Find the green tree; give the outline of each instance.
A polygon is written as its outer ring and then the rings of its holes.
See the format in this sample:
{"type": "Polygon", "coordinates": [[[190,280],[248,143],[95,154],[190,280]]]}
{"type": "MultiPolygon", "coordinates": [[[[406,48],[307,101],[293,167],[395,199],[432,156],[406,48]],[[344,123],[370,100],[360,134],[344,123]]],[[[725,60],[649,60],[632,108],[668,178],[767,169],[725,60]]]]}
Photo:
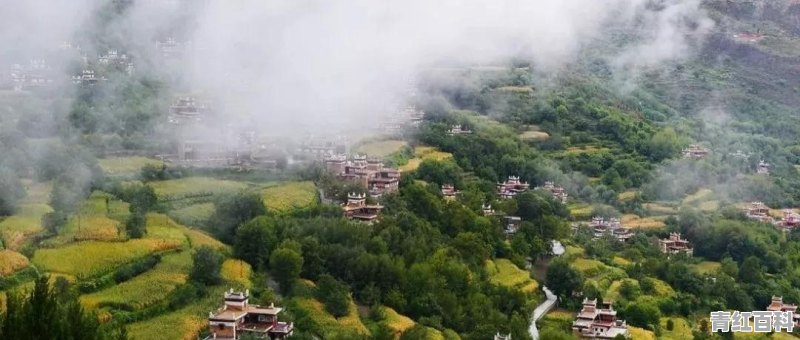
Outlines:
{"type": "Polygon", "coordinates": [[[346,285],[329,275],[321,275],[317,283],[317,295],[320,301],[324,303],[326,311],[327,311],[336,317],[346,316],[349,312],[350,302],[349,291],[346,285]]]}
{"type": "Polygon", "coordinates": [[[126,228],[127,235],[131,238],[139,238],[143,237],[146,232],[146,216],[141,212],[138,211],[131,214],[127,219],[125,224],[126,228]]]}
{"type": "Polygon", "coordinates": [[[207,285],[215,285],[221,282],[222,279],[220,273],[223,260],[223,256],[218,251],[211,247],[204,245],[196,249],[192,256],[193,260],[193,266],[190,275],[190,280],[207,285]]]}
{"type": "Polygon", "coordinates": [[[265,269],[269,261],[269,256],[277,245],[278,241],[278,237],[275,225],[271,219],[264,216],[260,216],[242,225],[236,232],[236,237],[233,250],[236,257],[245,260],[257,269],[265,269]]]}
{"type": "Polygon", "coordinates": [[[237,229],[241,224],[266,213],[266,209],[261,198],[257,193],[247,192],[241,192],[236,194],[223,196],[215,202],[215,210],[210,219],[210,224],[213,228],[214,232],[220,240],[229,243],[233,243],[237,229]]]}
{"type": "Polygon", "coordinates": [[[559,258],[552,262],[548,269],[546,277],[546,285],[558,296],[563,299],[567,299],[571,297],[573,293],[581,287],[583,283],[583,279],[581,273],[571,267],[565,259],[559,258]]]}
{"type": "Polygon", "coordinates": [[[25,190],[19,178],[9,169],[3,166],[0,166],[0,215],[11,215],[16,211],[18,202],[25,194],[25,190]]]}
{"type": "Polygon", "coordinates": [[[672,127],[667,127],[654,134],[648,143],[648,152],[651,159],[655,161],[660,161],[674,156],[681,150],[682,142],[675,131],[672,127]]]}
{"type": "Polygon", "coordinates": [[[303,258],[301,254],[294,250],[285,248],[278,248],[272,252],[269,259],[270,267],[270,271],[275,279],[280,285],[281,289],[284,293],[288,293],[290,291],[295,280],[299,278],[303,265],[303,258]]]}

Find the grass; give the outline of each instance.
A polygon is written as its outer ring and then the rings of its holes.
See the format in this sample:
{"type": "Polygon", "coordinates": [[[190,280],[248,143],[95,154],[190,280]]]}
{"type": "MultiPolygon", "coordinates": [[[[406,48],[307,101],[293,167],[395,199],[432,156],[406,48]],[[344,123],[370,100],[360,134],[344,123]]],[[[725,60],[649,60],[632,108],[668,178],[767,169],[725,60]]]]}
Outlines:
{"type": "Polygon", "coordinates": [[[573,260],[571,264],[575,269],[585,273],[587,272],[599,270],[607,266],[601,262],[593,259],[578,258],[573,260]]]}
{"type": "Polygon", "coordinates": [[[664,221],[654,217],[643,218],[633,214],[624,214],[621,219],[621,223],[626,227],[638,229],[662,229],[665,225],[664,221]]]}
{"type": "Polygon", "coordinates": [[[619,267],[624,267],[629,266],[633,263],[627,259],[618,256],[614,256],[612,259],[612,264],[619,267]]]}
{"type": "Polygon", "coordinates": [[[720,202],[716,200],[712,200],[710,201],[706,201],[699,204],[698,207],[701,210],[707,212],[712,212],[718,210],[720,206],[720,202]]]}
{"type": "Polygon", "coordinates": [[[21,254],[11,250],[4,249],[0,251],[0,278],[11,274],[15,272],[28,266],[29,265],[29,261],[25,256],[21,254]]]}
{"type": "Polygon", "coordinates": [[[137,310],[154,304],[167,298],[173,291],[186,282],[192,266],[191,252],[185,251],[178,253],[164,256],[161,261],[152,269],[132,279],[106,289],[80,297],[81,303],[90,308],[95,308],[107,305],[127,305],[137,310]]]}
{"type": "Polygon", "coordinates": [[[592,206],[588,204],[584,204],[572,204],[568,207],[571,216],[575,219],[586,219],[590,218],[593,210],[592,206]]]}
{"type": "Polygon", "coordinates": [[[414,158],[409,159],[407,163],[398,169],[404,172],[413,171],[417,169],[421,163],[425,160],[440,160],[450,159],[454,156],[451,153],[443,152],[434,147],[426,146],[417,146],[414,151],[414,158]]]}
{"type": "Polygon", "coordinates": [[[487,260],[484,267],[489,275],[489,281],[493,284],[501,286],[516,288],[525,293],[531,293],[537,291],[538,287],[538,282],[531,278],[530,273],[518,267],[508,259],[496,259],[495,261],[487,260]]]}
{"type": "Polygon", "coordinates": [[[247,188],[247,184],[240,182],[204,177],[189,177],[185,178],[150,182],[147,184],[152,187],[160,200],[169,200],[185,198],[189,196],[198,195],[209,195],[229,193],[233,193],[247,188]]]}
{"type": "Polygon", "coordinates": [[[89,241],[79,242],[56,248],[39,249],[35,252],[32,261],[36,266],[45,271],[72,275],[79,278],[92,277],[109,272],[121,265],[155,252],[176,249],[182,244],[173,240],[153,239],[136,239],[124,242],[109,242],[89,241]]]}
{"type": "Polygon", "coordinates": [[[373,141],[360,144],[354,147],[352,151],[359,154],[365,154],[370,157],[381,158],[385,158],[393,154],[402,150],[407,144],[407,142],[400,140],[384,140],[382,141],[373,141]]]}
{"type": "Polygon", "coordinates": [[[565,251],[564,257],[569,258],[577,257],[585,255],[584,254],[584,249],[580,247],[569,245],[567,245],[565,251]]]}
{"type": "Polygon", "coordinates": [[[181,340],[196,340],[200,331],[207,327],[208,312],[212,311],[217,309],[221,303],[221,297],[226,288],[223,286],[212,288],[208,295],[181,309],[129,325],[127,329],[131,339],[158,339],[181,340]]]}
{"type": "Polygon", "coordinates": [[[630,190],[618,194],[618,201],[623,202],[628,201],[636,197],[636,196],[639,192],[635,190],[630,190]]]}
{"type": "Polygon", "coordinates": [[[142,168],[146,165],[152,165],[159,166],[164,165],[162,161],[155,159],[137,156],[130,157],[114,157],[99,159],[98,162],[100,167],[105,175],[111,177],[116,177],[133,178],[138,176],[142,168]]]}
{"type": "Polygon", "coordinates": [[[712,190],[708,189],[699,189],[696,193],[689,195],[682,200],[682,205],[696,205],[703,202],[708,201],[712,198],[714,194],[712,190]]]}
{"type": "Polygon", "coordinates": [[[542,131],[526,131],[522,133],[518,136],[523,140],[530,141],[539,141],[544,140],[549,138],[551,136],[547,133],[542,131]]]}
{"type": "Polygon", "coordinates": [[[686,319],[677,317],[661,317],[660,322],[662,333],[659,339],[662,340],[675,340],[690,339],[693,337],[692,332],[692,328],[686,319]],[[667,330],[666,325],[668,320],[673,320],[673,330],[667,330]]]}
{"type": "Polygon", "coordinates": [[[583,145],[581,146],[568,147],[565,151],[566,154],[585,154],[583,153],[591,154],[605,152],[611,150],[608,148],[595,145],[583,145]]]}
{"type": "Polygon", "coordinates": [[[720,269],[722,265],[718,262],[710,261],[704,261],[697,264],[692,265],[692,269],[699,274],[710,274],[720,269]]]}
{"type": "Polygon", "coordinates": [[[665,215],[677,214],[678,210],[671,206],[665,204],[657,203],[644,203],[643,206],[648,212],[652,214],[665,215]]]}
{"type": "Polygon", "coordinates": [[[315,185],[309,181],[304,181],[300,182],[288,182],[262,189],[261,196],[267,209],[271,211],[286,212],[295,209],[308,207],[314,205],[317,201],[317,193],[315,185]]]}
{"type": "Polygon", "coordinates": [[[221,270],[221,275],[227,282],[235,283],[238,287],[231,287],[237,289],[247,289],[251,288],[252,284],[250,280],[251,272],[251,266],[242,260],[234,259],[227,259],[223,264],[221,270]]]}
{"type": "Polygon", "coordinates": [[[169,215],[176,220],[184,224],[192,226],[199,226],[206,222],[214,212],[214,203],[200,203],[198,204],[189,205],[182,208],[170,211],[169,215]]]}

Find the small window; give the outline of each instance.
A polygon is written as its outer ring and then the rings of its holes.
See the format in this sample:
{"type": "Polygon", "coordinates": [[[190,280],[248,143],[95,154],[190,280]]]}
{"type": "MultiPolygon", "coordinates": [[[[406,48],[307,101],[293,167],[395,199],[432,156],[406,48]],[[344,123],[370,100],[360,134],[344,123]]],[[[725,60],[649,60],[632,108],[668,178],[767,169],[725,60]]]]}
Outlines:
{"type": "Polygon", "coordinates": [[[218,325],[218,329],[220,330],[224,330],[225,329],[225,325],[221,323],[218,325]]]}
{"type": "Polygon", "coordinates": [[[268,320],[266,315],[258,315],[258,322],[267,322],[268,320]]]}

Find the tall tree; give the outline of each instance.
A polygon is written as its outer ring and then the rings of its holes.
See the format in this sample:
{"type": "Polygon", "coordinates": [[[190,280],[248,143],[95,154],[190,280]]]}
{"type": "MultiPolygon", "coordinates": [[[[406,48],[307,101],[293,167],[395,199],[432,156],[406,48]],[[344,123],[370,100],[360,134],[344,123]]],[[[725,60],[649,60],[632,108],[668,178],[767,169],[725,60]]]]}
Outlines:
{"type": "Polygon", "coordinates": [[[223,260],[222,255],[212,247],[204,245],[198,248],[192,256],[193,260],[193,266],[189,277],[194,281],[207,285],[214,285],[221,282],[221,277],[220,273],[223,260]]]}

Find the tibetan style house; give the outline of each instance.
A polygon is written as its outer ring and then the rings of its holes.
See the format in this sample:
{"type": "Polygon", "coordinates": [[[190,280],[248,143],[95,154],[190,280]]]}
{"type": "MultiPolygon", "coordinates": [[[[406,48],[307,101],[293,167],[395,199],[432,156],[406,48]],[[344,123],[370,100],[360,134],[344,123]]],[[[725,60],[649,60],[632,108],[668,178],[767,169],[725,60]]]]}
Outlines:
{"type": "Polygon", "coordinates": [[[457,196],[458,192],[459,193],[452,184],[443,184],[441,187],[441,192],[445,200],[451,201],[456,200],[457,196]]]}
{"type": "Polygon", "coordinates": [[[696,159],[703,158],[708,155],[709,151],[707,148],[701,146],[696,144],[693,144],[686,148],[682,152],[683,158],[689,158],[696,159]]]}
{"type": "Polygon", "coordinates": [[[683,253],[692,256],[693,250],[688,240],[682,239],[680,233],[670,233],[669,238],[659,240],[659,248],[663,254],[676,254],[683,253]]]}
{"type": "Polygon", "coordinates": [[[796,213],[793,209],[783,209],[783,217],[778,221],[776,223],[777,226],[785,230],[791,230],[800,227],[800,214],[796,213]]]}
{"type": "Polygon", "coordinates": [[[482,204],[482,208],[481,208],[483,216],[490,216],[494,215],[495,212],[491,204],[482,204]]]}
{"type": "Polygon", "coordinates": [[[175,124],[179,124],[202,121],[203,116],[208,110],[206,105],[198,101],[194,97],[188,96],[179,98],[170,106],[169,115],[169,122],[175,124]]]}
{"type": "Polygon", "coordinates": [[[249,304],[249,290],[242,292],[236,292],[232,289],[224,294],[224,306],[209,315],[209,336],[205,339],[232,340],[237,340],[244,337],[260,339],[284,339],[293,335],[293,323],[282,322],[278,321],[278,315],[284,309],[273,305],[265,306],[253,305],[249,304]]]}
{"type": "Polygon", "coordinates": [[[765,162],[766,161],[761,160],[758,164],[756,170],[757,174],[761,174],[768,175],[770,171],[769,168],[770,168],[770,164],[765,162]]]}
{"type": "Polygon", "coordinates": [[[324,162],[327,171],[336,175],[339,179],[351,181],[360,184],[369,190],[370,196],[375,197],[380,197],[384,194],[392,193],[397,191],[399,187],[400,171],[396,169],[385,167],[382,161],[375,159],[369,159],[365,156],[357,155],[348,160],[346,156],[334,154],[327,157],[324,162]]]}
{"type": "Polygon", "coordinates": [[[515,216],[505,216],[504,219],[505,223],[504,230],[504,234],[508,237],[512,236],[517,233],[522,224],[522,220],[521,217],[515,216]]]}
{"type": "Polygon", "coordinates": [[[509,176],[505,182],[501,183],[497,183],[497,195],[502,199],[510,199],[514,197],[518,194],[527,191],[529,188],[529,184],[526,182],[521,182],[519,177],[515,176],[509,176]]]}
{"type": "Polygon", "coordinates": [[[605,235],[610,235],[620,241],[624,242],[631,238],[634,235],[630,228],[623,227],[619,219],[615,218],[604,219],[603,217],[593,217],[589,227],[591,227],[595,238],[599,238],[605,235]]]}
{"type": "Polygon", "coordinates": [[[625,320],[617,320],[617,312],[613,308],[612,303],[603,301],[599,307],[596,299],[592,300],[584,299],[582,308],[572,325],[572,329],[578,333],[581,337],[589,339],[612,339],[619,335],[629,338],[628,328],[625,320]]]}
{"type": "Polygon", "coordinates": [[[459,135],[472,134],[472,131],[469,129],[464,127],[463,125],[458,124],[456,125],[452,125],[450,129],[447,132],[448,135],[459,135]]]}
{"type": "Polygon", "coordinates": [[[543,190],[548,192],[557,200],[566,205],[568,198],[568,194],[564,188],[556,185],[551,181],[546,181],[543,186],[534,188],[537,190],[543,190]]]}
{"type": "Polygon", "coordinates": [[[349,193],[348,196],[348,201],[342,206],[346,218],[353,220],[357,220],[367,222],[371,222],[377,220],[381,211],[384,207],[380,205],[371,205],[366,203],[366,194],[349,193]]]}
{"type": "Polygon", "coordinates": [[[769,208],[763,202],[757,201],[755,202],[751,202],[749,206],[745,210],[745,214],[747,218],[760,221],[761,222],[768,223],[772,221],[772,219],[769,215],[769,208]]]}
{"type": "Polygon", "coordinates": [[[797,313],[797,305],[783,303],[783,296],[772,296],[770,305],[767,306],[766,310],[773,312],[792,312],[792,316],[795,327],[800,327],[800,314],[797,313]]]}

